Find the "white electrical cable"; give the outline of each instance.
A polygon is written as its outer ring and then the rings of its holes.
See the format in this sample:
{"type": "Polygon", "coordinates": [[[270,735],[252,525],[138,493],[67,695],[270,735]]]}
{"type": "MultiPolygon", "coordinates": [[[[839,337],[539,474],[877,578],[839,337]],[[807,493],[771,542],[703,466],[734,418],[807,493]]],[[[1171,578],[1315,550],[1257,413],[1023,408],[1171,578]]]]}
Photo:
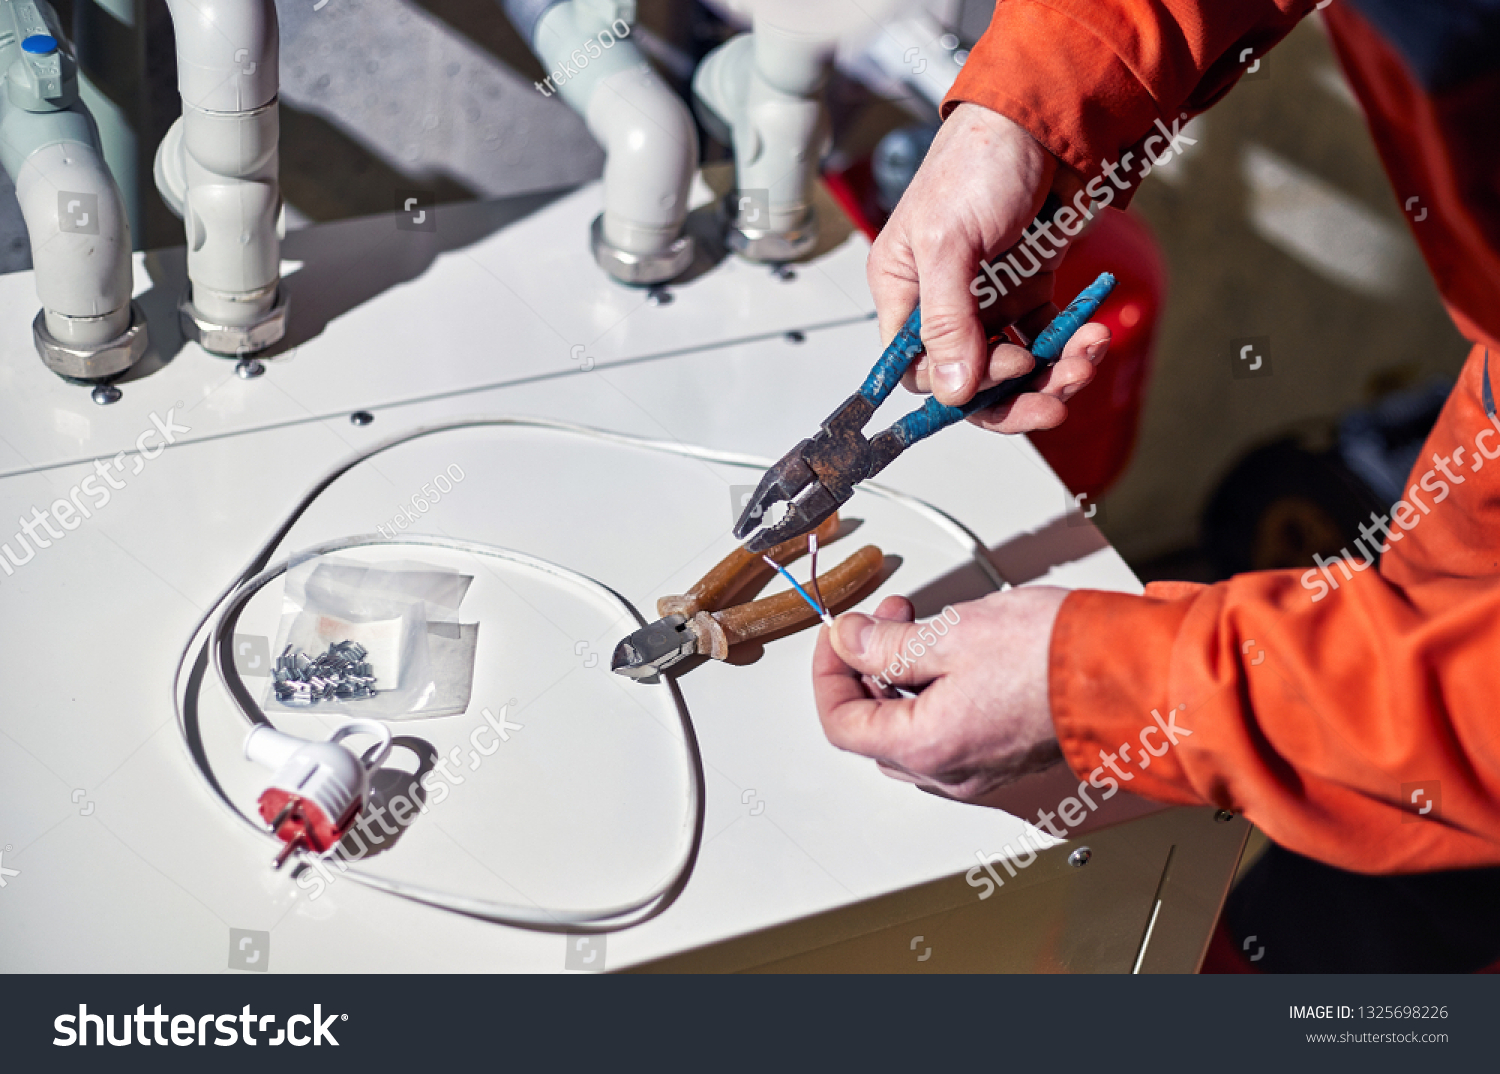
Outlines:
{"type": "MultiPolygon", "coordinates": [[[[702,762],[680,693],[672,689],[684,733],[683,744],[691,776],[682,847],[666,879],[645,896],[618,906],[593,909],[539,909],[462,897],[385,879],[343,865],[340,874],[372,887],[435,906],[521,927],[589,931],[588,926],[627,927],[660,912],[687,876],[695,858],[701,818],[702,762]]],[[[214,665],[223,686],[252,725],[268,721],[244,685],[234,667],[233,640],[238,617],[252,597],[294,565],[310,557],[364,547],[395,546],[433,547],[513,561],[606,595],[624,607],[643,626],[645,622],[624,597],[588,577],[523,553],[456,539],[422,535],[388,538],[371,535],[333,540],[302,551],[257,574],[234,590],[225,602],[209,639],[214,665]]],[[[315,856],[300,850],[298,860],[315,856]]],[[[267,829],[251,820],[252,825],[263,832],[267,829]]]]}
{"type": "MultiPolygon", "coordinates": [[[[765,470],[773,461],[754,456],[632,436],[568,422],[522,417],[473,417],[420,427],[380,442],[345,459],[317,480],[197,623],[179,655],[173,679],[173,706],[180,734],[194,764],[229,813],[263,834],[271,835],[264,826],[238,808],[215,779],[198,735],[196,699],[201,690],[210,650],[221,683],[251,726],[269,723],[233,668],[233,626],[253,594],[307,556],[326,554],[350,548],[384,545],[424,545],[511,560],[602,593],[623,605],[642,626],[646,621],[624,597],[596,580],[520,552],[455,539],[413,535],[390,539],[375,535],[342,538],[321,544],[267,567],[282,541],[318,496],[350,469],[392,448],[431,435],[468,428],[511,427],[546,429],[715,463],[765,470]],[[184,677],[189,659],[196,650],[192,671],[184,677]]],[[[692,831],[667,878],[644,896],[619,906],[581,910],[548,910],[450,894],[381,878],[351,867],[339,873],[355,882],[418,902],[507,925],[543,931],[598,932],[618,930],[644,922],[662,912],[683,889],[695,863],[703,826],[703,767],[690,715],[674,680],[662,676],[677,706],[690,775],[687,817],[692,831]]],[[[987,579],[999,590],[1007,587],[978,537],[950,515],[914,497],[867,482],[860,489],[898,503],[927,518],[963,545],[987,579]]]]}

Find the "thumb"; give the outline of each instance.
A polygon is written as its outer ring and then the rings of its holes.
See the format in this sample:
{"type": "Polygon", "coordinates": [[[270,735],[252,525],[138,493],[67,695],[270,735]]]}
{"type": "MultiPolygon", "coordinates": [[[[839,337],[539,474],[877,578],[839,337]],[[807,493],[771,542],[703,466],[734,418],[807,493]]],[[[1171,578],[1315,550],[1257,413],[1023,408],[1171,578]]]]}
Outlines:
{"type": "Polygon", "coordinates": [[[922,339],[927,352],[933,392],[943,404],[960,405],[973,396],[988,365],[987,337],[979,317],[976,298],[970,290],[982,252],[964,243],[960,249],[935,250],[927,257],[917,256],[922,316],[922,339]]]}
{"type": "Polygon", "coordinates": [[[848,613],[839,617],[829,635],[835,652],[847,665],[865,675],[882,678],[889,683],[905,685],[921,685],[932,681],[947,670],[939,652],[940,648],[923,640],[920,633],[926,624],[875,619],[860,613],[848,613]]]}

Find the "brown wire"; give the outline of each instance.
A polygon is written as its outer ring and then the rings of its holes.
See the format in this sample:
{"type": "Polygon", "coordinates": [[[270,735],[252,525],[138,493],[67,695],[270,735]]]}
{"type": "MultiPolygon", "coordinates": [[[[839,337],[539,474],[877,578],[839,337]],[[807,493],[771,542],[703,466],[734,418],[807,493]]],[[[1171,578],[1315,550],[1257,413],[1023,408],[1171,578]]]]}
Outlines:
{"type": "Polygon", "coordinates": [[[809,543],[810,565],[811,574],[810,581],[810,589],[819,606],[820,614],[825,617],[829,614],[827,605],[820,591],[817,570],[817,555],[818,547],[816,533],[810,533],[808,539],[809,543]]]}

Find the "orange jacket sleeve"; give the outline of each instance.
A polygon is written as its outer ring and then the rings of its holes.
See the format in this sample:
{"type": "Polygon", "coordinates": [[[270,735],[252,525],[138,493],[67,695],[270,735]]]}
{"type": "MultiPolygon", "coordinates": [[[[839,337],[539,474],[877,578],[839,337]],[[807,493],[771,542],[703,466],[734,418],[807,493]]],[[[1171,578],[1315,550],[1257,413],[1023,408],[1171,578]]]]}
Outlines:
{"type": "Polygon", "coordinates": [[[1314,0],[1235,0],[1210,4],[1202,0],[999,0],[989,28],[972,51],[943,106],[944,116],[960,101],[976,102],[1018,122],[1051,152],[1085,179],[1095,178],[1109,163],[1132,175],[1144,157],[1142,143],[1155,132],[1158,120],[1166,130],[1213,104],[1231,88],[1245,69],[1290,31],[1314,6],[1314,0]]]}
{"type": "Polygon", "coordinates": [[[1161,801],[1212,804],[1247,815],[1281,846],[1359,872],[1403,872],[1500,864],[1500,466],[1500,418],[1486,412],[1483,395],[1487,351],[1476,346],[1390,518],[1370,523],[1371,540],[1389,547],[1374,570],[1358,545],[1320,569],[1250,573],[1213,586],[1171,583],[1149,587],[1144,597],[1082,590],[1067,597],[1054,629],[1049,667],[1053,715],[1065,758],[1079,778],[1117,779],[1127,790],[1161,801]]]}
{"type": "MultiPolygon", "coordinates": [[[[1433,205],[1437,221],[1415,231],[1457,323],[1477,345],[1391,517],[1375,516],[1360,543],[1316,570],[1251,573],[1208,588],[1179,582],[1149,586],[1144,597],[1082,590],[1067,597],[1053,631],[1049,675],[1054,721],[1066,760],[1079,778],[1172,803],[1210,803],[1248,815],[1282,846],[1353,871],[1402,872],[1500,864],[1500,587],[1500,431],[1484,343],[1498,343],[1494,140],[1480,137],[1500,74],[1429,100],[1387,45],[1351,11],[1333,11],[1328,23],[1400,193],[1433,205]],[[1377,569],[1369,565],[1375,541],[1384,553],[1377,569]]],[[[990,28],[975,48],[944,106],[970,100],[1013,118],[1083,178],[1143,173],[1125,157],[1151,149],[1150,138],[1224,95],[1253,57],[1261,55],[1314,6],[1312,0],[999,0],[990,28]]]]}

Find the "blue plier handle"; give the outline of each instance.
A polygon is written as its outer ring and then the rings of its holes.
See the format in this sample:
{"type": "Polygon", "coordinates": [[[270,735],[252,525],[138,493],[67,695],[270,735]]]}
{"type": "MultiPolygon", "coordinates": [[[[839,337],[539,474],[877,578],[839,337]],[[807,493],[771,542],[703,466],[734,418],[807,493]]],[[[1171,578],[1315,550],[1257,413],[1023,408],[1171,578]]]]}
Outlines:
{"type": "MultiPolygon", "coordinates": [[[[1103,273],[1048,324],[1031,345],[1030,351],[1037,360],[1037,368],[1026,374],[1013,378],[977,394],[968,402],[958,407],[941,404],[935,397],[928,397],[923,406],[900,419],[890,428],[907,447],[969,416],[1021,393],[1035,378],[1037,370],[1050,367],[1059,359],[1067,342],[1077,330],[1091,318],[1111,292],[1117,281],[1111,273],[1103,273]]],[[[889,396],[924,348],[920,338],[921,310],[918,305],[872,369],[857,394],[874,408],[878,408],[889,396]]]]}
{"type": "Polygon", "coordinates": [[[1056,363],[1070,337],[1095,314],[1116,284],[1115,276],[1104,272],[1047,325],[1030,347],[1038,368],[980,392],[962,406],[946,406],[933,397],[882,432],[867,438],[862,431],[866,422],[887,398],[922,351],[920,307],[916,308],[871,370],[861,388],[824,421],[818,433],[799,444],[767,471],[733,530],[741,540],[760,527],[745,545],[755,553],[812,530],[852,496],[855,485],[877,474],[906,448],[973,414],[1018,395],[1034,383],[1038,372],[1056,363]],[[787,502],[787,512],[779,522],[764,525],[775,502],[787,502]]]}

